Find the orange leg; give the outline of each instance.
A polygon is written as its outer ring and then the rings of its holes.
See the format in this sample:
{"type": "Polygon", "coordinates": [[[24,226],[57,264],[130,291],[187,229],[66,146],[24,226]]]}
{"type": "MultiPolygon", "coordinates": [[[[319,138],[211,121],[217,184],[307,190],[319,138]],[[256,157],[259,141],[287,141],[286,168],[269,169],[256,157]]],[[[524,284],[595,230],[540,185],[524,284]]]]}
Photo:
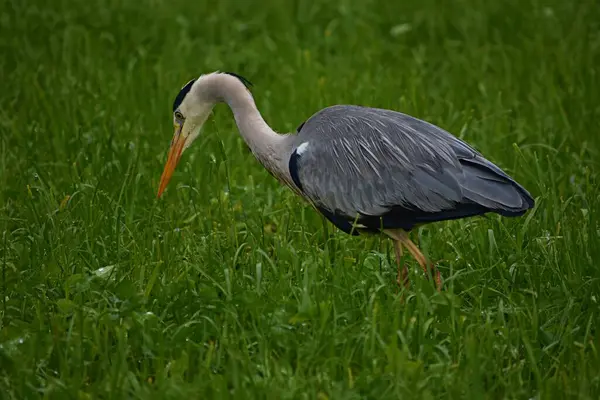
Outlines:
{"type": "Polygon", "coordinates": [[[415,244],[410,239],[405,231],[397,229],[399,230],[384,230],[384,232],[400,245],[404,245],[419,264],[427,277],[430,269],[435,281],[437,290],[441,292],[442,284],[441,274],[433,264],[429,263],[425,257],[415,244]]]}
{"type": "Polygon", "coordinates": [[[402,254],[403,256],[402,244],[400,241],[394,240],[394,247],[395,255],[397,266],[397,282],[399,286],[403,285],[406,290],[410,287],[410,283],[408,275],[408,267],[401,264],[402,254]]]}

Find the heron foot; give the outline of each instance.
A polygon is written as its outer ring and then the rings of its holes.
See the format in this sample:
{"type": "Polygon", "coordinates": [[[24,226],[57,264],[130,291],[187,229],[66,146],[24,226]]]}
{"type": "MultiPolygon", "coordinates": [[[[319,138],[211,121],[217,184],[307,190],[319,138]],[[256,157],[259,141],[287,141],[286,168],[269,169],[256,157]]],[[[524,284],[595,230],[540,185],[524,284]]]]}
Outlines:
{"type": "Polygon", "coordinates": [[[401,261],[403,255],[402,244],[398,241],[394,241],[394,247],[395,255],[397,266],[397,282],[398,286],[404,286],[405,289],[409,289],[410,285],[408,273],[408,268],[406,264],[402,264],[401,261]]]}
{"type": "Polygon", "coordinates": [[[400,302],[404,305],[406,292],[410,287],[410,283],[408,273],[408,268],[406,264],[402,264],[401,260],[403,255],[402,246],[400,242],[394,240],[394,247],[395,255],[397,266],[397,280],[398,289],[401,294],[400,302]]]}
{"type": "Polygon", "coordinates": [[[401,268],[399,265],[398,269],[397,278],[397,282],[398,286],[403,286],[407,291],[410,287],[410,282],[408,274],[408,267],[404,264],[401,268]]]}

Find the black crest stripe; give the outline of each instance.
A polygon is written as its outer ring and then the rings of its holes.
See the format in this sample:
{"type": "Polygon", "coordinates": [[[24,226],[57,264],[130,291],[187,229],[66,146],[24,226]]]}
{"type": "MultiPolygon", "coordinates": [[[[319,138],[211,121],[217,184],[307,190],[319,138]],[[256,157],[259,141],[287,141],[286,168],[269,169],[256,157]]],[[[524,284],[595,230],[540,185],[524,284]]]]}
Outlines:
{"type": "Polygon", "coordinates": [[[252,87],[253,85],[250,81],[242,76],[235,73],[229,72],[222,72],[224,73],[235,77],[238,79],[248,88],[252,87]]]}
{"type": "Polygon", "coordinates": [[[185,84],[175,98],[173,105],[173,112],[176,111],[189,91],[190,91],[192,86],[195,81],[195,79],[191,79],[186,85],[185,84]]]}

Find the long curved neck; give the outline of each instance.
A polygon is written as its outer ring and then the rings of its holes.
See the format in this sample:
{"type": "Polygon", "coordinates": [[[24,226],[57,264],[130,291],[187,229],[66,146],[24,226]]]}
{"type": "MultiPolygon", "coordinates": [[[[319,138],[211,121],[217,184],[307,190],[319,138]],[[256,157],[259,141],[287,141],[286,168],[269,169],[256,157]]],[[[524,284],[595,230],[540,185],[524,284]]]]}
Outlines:
{"type": "Polygon", "coordinates": [[[226,74],[215,74],[210,79],[211,91],[215,100],[227,103],[233,112],[235,120],[241,135],[254,155],[268,170],[279,178],[289,182],[290,180],[288,171],[283,160],[287,152],[286,143],[287,135],[281,135],[272,130],[262,117],[251,94],[237,78],[226,74]]]}

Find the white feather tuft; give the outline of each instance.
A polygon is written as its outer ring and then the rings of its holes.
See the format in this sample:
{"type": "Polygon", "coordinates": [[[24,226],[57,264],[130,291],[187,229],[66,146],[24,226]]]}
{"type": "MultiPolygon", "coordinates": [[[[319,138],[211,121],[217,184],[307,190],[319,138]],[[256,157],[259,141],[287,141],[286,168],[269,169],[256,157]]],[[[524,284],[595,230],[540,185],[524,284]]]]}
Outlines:
{"type": "Polygon", "coordinates": [[[300,155],[306,151],[309,145],[309,142],[304,142],[297,147],[296,152],[299,156],[300,155]]]}

